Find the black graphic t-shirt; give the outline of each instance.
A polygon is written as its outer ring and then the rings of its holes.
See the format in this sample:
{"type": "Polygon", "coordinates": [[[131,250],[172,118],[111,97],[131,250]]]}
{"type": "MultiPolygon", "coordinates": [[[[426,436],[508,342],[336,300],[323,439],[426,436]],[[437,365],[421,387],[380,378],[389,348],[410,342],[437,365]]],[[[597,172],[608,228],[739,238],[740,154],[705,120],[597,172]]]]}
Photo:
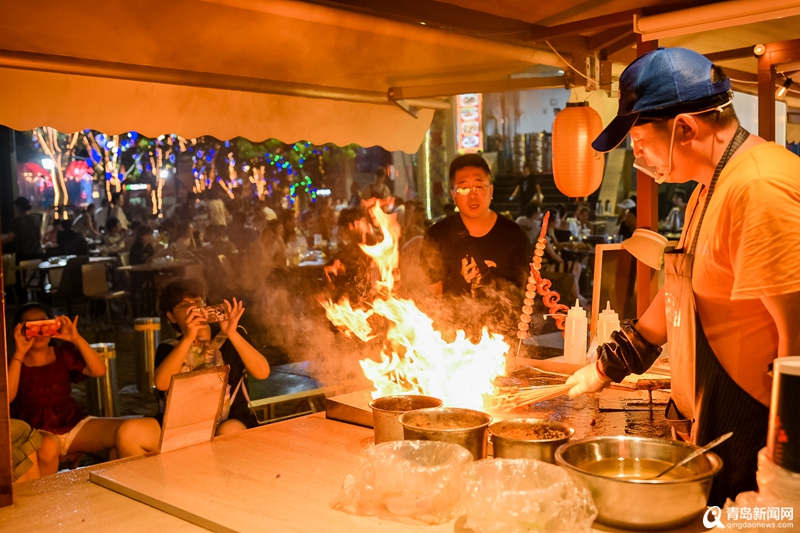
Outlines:
{"type": "Polygon", "coordinates": [[[499,214],[491,230],[483,237],[474,237],[470,235],[459,214],[455,214],[433,225],[425,234],[421,258],[421,265],[431,284],[442,282],[443,294],[480,296],[483,289],[507,290],[511,284],[520,289],[524,287],[532,255],[531,243],[522,229],[515,223],[499,214]]]}

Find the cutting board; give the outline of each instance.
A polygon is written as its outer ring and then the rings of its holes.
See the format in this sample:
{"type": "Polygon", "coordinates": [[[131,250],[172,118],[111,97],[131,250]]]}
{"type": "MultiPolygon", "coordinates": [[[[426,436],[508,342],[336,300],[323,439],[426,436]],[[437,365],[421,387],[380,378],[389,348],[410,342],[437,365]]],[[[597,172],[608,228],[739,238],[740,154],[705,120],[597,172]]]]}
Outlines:
{"type": "Polygon", "coordinates": [[[335,497],[347,474],[355,472],[359,462],[358,453],[372,441],[372,431],[365,428],[333,421],[314,415],[217,438],[213,441],[93,472],[91,478],[92,482],[215,532],[241,532],[356,533],[425,531],[432,533],[454,532],[453,523],[437,526],[415,526],[368,517],[353,516],[330,508],[330,502],[335,497]]]}
{"type": "Polygon", "coordinates": [[[373,427],[373,418],[372,411],[368,404],[372,401],[371,392],[368,390],[362,390],[347,394],[326,398],[326,418],[359,425],[371,428],[373,427]]]}

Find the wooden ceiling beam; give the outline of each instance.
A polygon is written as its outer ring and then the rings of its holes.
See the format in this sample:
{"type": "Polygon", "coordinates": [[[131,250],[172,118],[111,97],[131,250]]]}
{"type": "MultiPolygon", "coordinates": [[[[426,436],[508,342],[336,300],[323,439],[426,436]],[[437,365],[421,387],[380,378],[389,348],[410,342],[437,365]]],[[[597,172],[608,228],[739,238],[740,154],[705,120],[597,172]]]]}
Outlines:
{"type": "Polygon", "coordinates": [[[637,44],[637,35],[631,31],[630,34],[618,40],[602,49],[601,52],[606,58],[624,49],[631,49],[637,44]]]}
{"type": "Polygon", "coordinates": [[[726,75],[730,78],[746,82],[758,82],[758,75],[754,73],[739,70],[731,68],[723,67],[722,68],[726,75]]]}
{"type": "Polygon", "coordinates": [[[532,25],[525,40],[530,41],[542,41],[565,36],[574,35],[586,32],[596,31],[629,25],[632,29],[633,15],[642,13],[642,9],[634,9],[578,21],[549,27],[545,27],[538,25],[532,25]]]}
{"type": "MultiPolygon", "coordinates": [[[[622,39],[634,35],[633,31],[631,27],[615,27],[601,32],[593,36],[588,38],[588,48],[591,53],[597,52],[610,46],[622,39]]],[[[633,41],[635,43],[635,36],[633,41]]]]}
{"type": "Polygon", "coordinates": [[[708,59],[714,63],[722,61],[750,58],[754,58],[756,57],[753,51],[754,45],[751,46],[734,49],[706,54],[704,54],[708,59]]]}
{"type": "Polygon", "coordinates": [[[572,35],[548,40],[548,43],[560,53],[563,54],[567,53],[572,54],[577,54],[586,56],[594,54],[589,50],[589,38],[579,35],[572,35]]]}

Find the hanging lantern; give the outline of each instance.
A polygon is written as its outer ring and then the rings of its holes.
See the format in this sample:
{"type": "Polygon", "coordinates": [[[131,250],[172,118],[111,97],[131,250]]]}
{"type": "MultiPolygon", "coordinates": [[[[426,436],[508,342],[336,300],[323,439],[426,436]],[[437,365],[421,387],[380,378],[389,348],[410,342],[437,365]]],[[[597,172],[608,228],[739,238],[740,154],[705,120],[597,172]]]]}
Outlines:
{"type": "Polygon", "coordinates": [[[554,121],[552,137],[553,171],[556,186],[562,193],[571,198],[586,197],[598,189],[602,181],[604,166],[604,156],[593,149],[590,143],[603,131],[602,121],[598,113],[585,102],[567,103],[566,108],[558,113],[554,121]]]}

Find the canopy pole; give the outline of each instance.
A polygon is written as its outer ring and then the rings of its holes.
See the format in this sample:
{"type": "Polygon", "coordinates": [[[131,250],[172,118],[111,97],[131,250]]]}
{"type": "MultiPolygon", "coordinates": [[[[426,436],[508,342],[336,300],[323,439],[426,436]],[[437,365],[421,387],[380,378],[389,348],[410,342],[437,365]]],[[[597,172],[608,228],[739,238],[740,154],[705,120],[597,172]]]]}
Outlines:
{"type": "MultiPolygon", "coordinates": [[[[268,94],[335,100],[383,105],[394,105],[385,92],[361,90],[281,81],[259,78],[138,65],[7,50],[0,49],[0,67],[16,69],[132,81],[268,94]]],[[[449,101],[436,98],[410,98],[405,100],[408,105],[421,109],[450,109],[449,101]]]]}

